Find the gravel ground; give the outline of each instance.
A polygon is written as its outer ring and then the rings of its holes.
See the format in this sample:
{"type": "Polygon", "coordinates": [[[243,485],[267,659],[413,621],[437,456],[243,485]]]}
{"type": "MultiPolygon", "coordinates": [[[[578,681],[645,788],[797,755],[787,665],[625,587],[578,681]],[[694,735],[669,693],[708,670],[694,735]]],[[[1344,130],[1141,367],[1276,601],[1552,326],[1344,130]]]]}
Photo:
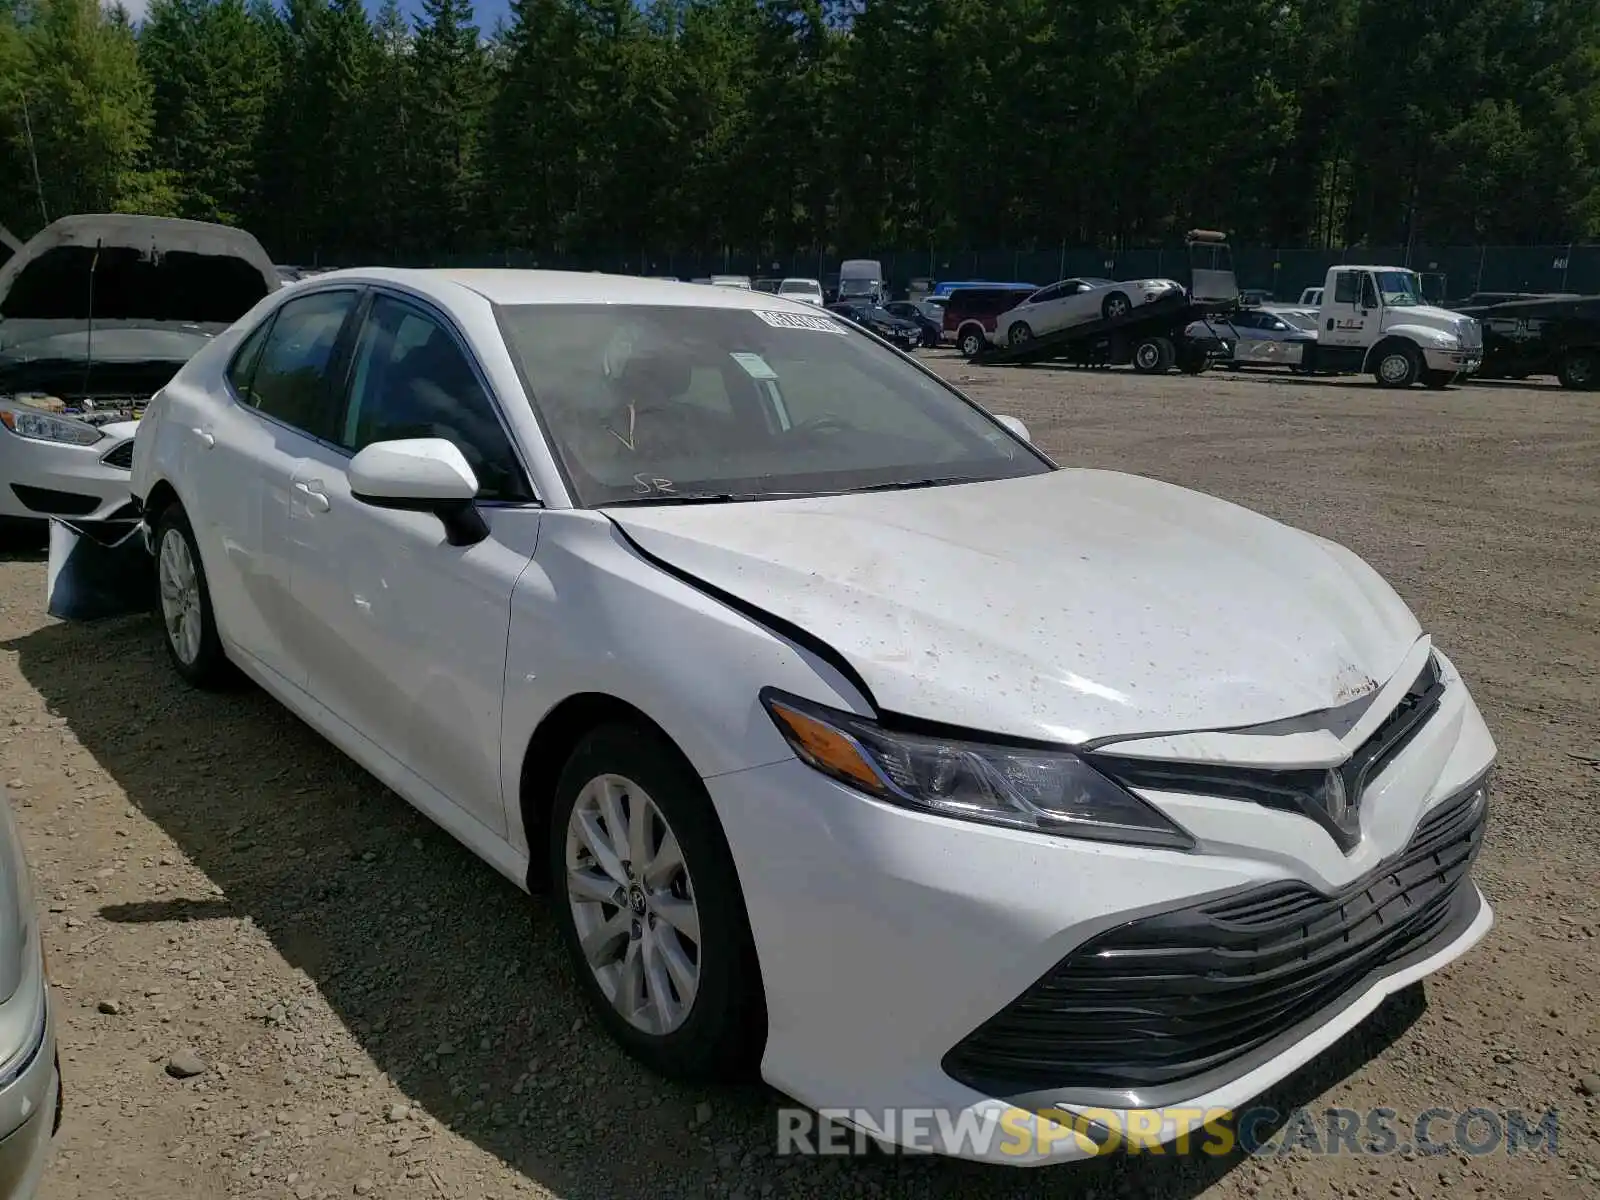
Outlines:
{"type": "Polygon", "coordinates": [[[1496,817],[1477,875],[1500,918],[1488,942],[1460,964],[1398,998],[1269,1098],[1282,1109],[1388,1106],[1405,1118],[1429,1107],[1559,1110],[1560,1155],[1457,1156],[1117,1157],[1031,1173],[902,1156],[800,1161],[774,1156],[776,1099],[764,1090],[703,1090],[663,1084],[624,1059],[582,1014],[549,917],[263,695],[250,691],[217,699],[179,686],[148,619],[74,628],[44,619],[42,556],[22,550],[0,556],[0,765],[32,857],[58,995],[67,1110],[43,1200],[162,1197],[859,1196],[1600,1196],[1600,1067],[1600,904],[1600,399],[1536,385],[1384,393],[1365,381],[1314,383],[1256,374],[1147,379],[1120,372],[978,369],[939,354],[933,363],[996,411],[1019,415],[1058,462],[1134,470],[1216,493],[1349,544],[1390,578],[1466,674],[1502,749],[1496,817]]]}

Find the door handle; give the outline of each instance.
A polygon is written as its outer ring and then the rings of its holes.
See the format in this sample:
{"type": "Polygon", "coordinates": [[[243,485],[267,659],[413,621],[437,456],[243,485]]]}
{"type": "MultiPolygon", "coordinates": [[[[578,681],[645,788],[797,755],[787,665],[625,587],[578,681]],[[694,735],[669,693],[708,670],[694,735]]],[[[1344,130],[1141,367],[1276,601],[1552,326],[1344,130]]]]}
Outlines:
{"type": "Polygon", "coordinates": [[[211,431],[207,428],[201,427],[193,427],[192,431],[197,437],[205,448],[212,448],[215,444],[215,438],[211,431]]]}
{"type": "Polygon", "coordinates": [[[331,505],[327,495],[312,484],[302,480],[296,480],[293,485],[296,490],[307,497],[308,507],[315,512],[330,512],[331,505]]]}

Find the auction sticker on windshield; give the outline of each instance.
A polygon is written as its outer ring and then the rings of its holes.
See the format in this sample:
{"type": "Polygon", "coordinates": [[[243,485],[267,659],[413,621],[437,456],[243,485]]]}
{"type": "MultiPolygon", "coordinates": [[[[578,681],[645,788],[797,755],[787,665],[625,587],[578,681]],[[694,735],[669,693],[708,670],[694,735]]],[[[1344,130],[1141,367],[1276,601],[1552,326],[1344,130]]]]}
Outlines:
{"type": "Polygon", "coordinates": [[[756,316],[773,328],[809,330],[833,333],[843,336],[847,332],[840,323],[829,317],[820,317],[803,314],[765,310],[753,310],[756,316]]]}

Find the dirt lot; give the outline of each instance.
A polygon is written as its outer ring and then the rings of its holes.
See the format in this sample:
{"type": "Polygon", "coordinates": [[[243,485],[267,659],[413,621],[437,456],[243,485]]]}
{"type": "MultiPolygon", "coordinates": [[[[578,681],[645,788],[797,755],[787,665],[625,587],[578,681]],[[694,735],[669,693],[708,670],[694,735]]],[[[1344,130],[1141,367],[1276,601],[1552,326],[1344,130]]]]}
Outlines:
{"type": "Polygon", "coordinates": [[[1559,1110],[1561,1155],[1323,1157],[1126,1158],[1030,1173],[905,1158],[794,1161],[774,1157],[776,1099],[759,1089],[705,1091],[664,1085],[626,1061],[582,1016],[547,916],[259,692],[214,698],[178,686],[148,619],[88,628],[49,623],[41,613],[44,570],[39,554],[9,553],[0,564],[0,768],[29,844],[59,996],[67,1111],[44,1200],[199,1197],[822,1196],[1579,1196],[1600,1194],[1600,1102],[1580,1082],[1600,1067],[1600,398],[1537,385],[1386,394],[1364,381],[1323,384],[1257,376],[1143,379],[1125,373],[977,370],[945,355],[937,364],[997,411],[1020,415],[1059,462],[1130,469],[1217,493],[1351,545],[1392,580],[1467,676],[1501,747],[1496,819],[1477,876],[1500,916],[1489,941],[1465,961],[1387,1007],[1271,1098],[1281,1107],[1390,1106],[1404,1117],[1430,1107],[1559,1110]],[[181,1083],[164,1069],[186,1047],[209,1068],[181,1083]]]}

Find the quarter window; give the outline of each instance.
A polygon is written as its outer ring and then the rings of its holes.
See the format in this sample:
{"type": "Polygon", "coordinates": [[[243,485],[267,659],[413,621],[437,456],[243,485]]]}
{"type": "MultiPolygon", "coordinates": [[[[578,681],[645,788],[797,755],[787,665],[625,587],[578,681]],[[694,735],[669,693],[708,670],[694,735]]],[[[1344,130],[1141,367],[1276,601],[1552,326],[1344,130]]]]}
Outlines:
{"type": "Polygon", "coordinates": [[[249,333],[236,353],[226,372],[228,380],[237,395],[248,403],[255,403],[251,396],[251,387],[254,371],[263,346],[273,323],[273,315],[270,315],[249,333]]]}

